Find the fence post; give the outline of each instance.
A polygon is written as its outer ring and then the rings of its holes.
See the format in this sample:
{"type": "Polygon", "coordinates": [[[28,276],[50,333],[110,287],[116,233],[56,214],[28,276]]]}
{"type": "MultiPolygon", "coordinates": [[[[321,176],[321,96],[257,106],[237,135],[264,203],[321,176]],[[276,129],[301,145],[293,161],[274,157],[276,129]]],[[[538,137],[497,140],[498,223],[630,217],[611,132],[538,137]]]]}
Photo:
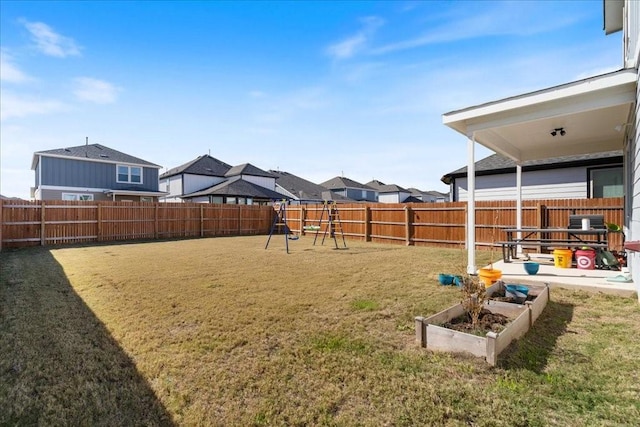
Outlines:
{"type": "Polygon", "coordinates": [[[159,202],[155,202],[154,217],[154,239],[158,240],[159,236],[159,219],[158,221],[159,213],[159,202]]]}
{"type": "Polygon", "coordinates": [[[364,238],[365,242],[367,242],[371,241],[371,209],[369,205],[364,206],[364,238]]]}
{"type": "Polygon", "coordinates": [[[237,235],[240,236],[241,234],[242,229],[241,225],[242,215],[242,205],[238,205],[238,226],[237,235]]]}
{"type": "Polygon", "coordinates": [[[41,201],[41,225],[40,229],[41,239],[41,246],[45,246],[46,244],[45,231],[45,200],[41,201]]]}
{"type": "Polygon", "coordinates": [[[200,206],[200,236],[201,238],[204,237],[204,206],[202,203],[200,206]]]}
{"type": "Polygon", "coordinates": [[[304,206],[303,205],[299,205],[300,213],[299,212],[300,218],[300,235],[304,235],[305,218],[306,214],[306,210],[304,206]]]}
{"type": "Polygon", "coordinates": [[[411,231],[412,215],[412,211],[411,207],[407,206],[406,205],[404,209],[405,211],[405,243],[407,246],[411,245],[411,231]]]}
{"type": "Polygon", "coordinates": [[[97,201],[97,216],[96,214],[97,221],[97,240],[98,242],[102,241],[102,215],[101,202],[97,201]]]}

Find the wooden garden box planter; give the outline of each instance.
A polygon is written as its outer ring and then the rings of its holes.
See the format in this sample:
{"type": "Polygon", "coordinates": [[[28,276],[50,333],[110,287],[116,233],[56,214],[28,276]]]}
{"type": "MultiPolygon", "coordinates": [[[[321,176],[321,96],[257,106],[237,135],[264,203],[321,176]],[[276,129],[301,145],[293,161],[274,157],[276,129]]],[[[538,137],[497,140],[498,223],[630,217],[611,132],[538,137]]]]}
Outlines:
{"type": "MultiPolygon", "coordinates": [[[[512,341],[521,337],[527,332],[542,312],[549,300],[550,294],[548,285],[527,285],[529,289],[529,294],[535,296],[534,300],[519,304],[490,300],[485,303],[485,308],[493,313],[504,315],[512,319],[500,333],[489,332],[483,337],[438,326],[464,314],[463,304],[457,304],[428,318],[415,317],[416,340],[421,346],[434,351],[459,352],[466,352],[478,357],[483,357],[491,366],[495,366],[499,355],[512,341]]],[[[503,284],[499,282],[486,289],[489,297],[500,289],[503,284]]]]}

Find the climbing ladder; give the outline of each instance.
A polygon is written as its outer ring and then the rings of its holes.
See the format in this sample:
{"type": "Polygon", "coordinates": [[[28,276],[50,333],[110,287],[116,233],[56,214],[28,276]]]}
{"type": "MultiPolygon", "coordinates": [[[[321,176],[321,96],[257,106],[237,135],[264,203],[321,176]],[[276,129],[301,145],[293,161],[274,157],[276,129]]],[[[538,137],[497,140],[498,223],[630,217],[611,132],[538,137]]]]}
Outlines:
{"type": "Polygon", "coordinates": [[[274,209],[276,212],[265,247],[267,249],[271,238],[274,233],[276,229],[280,232],[281,228],[284,227],[284,232],[286,251],[288,255],[289,251],[288,240],[295,240],[299,237],[292,235],[286,221],[286,201],[283,200],[282,202],[274,205],[274,209]]]}
{"type": "Polygon", "coordinates": [[[340,249],[336,235],[339,234],[342,238],[343,248],[347,248],[339,213],[337,205],[334,201],[330,202],[325,201],[323,207],[318,224],[318,228],[315,235],[313,245],[315,246],[318,236],[322,227],[324,217],[327,216],[326,225],[324,229],[321,245],[323,245],[328,234],[334,241],[336,249],[340,249]]]}

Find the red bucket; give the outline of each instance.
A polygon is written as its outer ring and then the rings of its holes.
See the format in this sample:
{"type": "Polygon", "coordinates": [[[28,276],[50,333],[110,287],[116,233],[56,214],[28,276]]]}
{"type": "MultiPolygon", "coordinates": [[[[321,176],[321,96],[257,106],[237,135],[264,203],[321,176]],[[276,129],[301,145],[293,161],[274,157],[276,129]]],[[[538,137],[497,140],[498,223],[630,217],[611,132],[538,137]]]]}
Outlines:
{"type": "Polygon", "coordinates": [[[591,270],[595,269],[595,265],[596,253],[594,250],[576,250],[575,255],[577,267],[579,269],[591,270]]]}

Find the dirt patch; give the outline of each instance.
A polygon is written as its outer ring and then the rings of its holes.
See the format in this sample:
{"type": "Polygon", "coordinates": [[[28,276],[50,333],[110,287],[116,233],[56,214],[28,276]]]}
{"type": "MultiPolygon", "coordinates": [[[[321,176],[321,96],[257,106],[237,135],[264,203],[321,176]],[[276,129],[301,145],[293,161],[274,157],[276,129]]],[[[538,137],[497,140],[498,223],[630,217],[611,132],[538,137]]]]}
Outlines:
{"type": "Polygon", "coordinates": [[[483,309],[480,314],[477,325],[472,325],[470,317],[466,314],[453,319],[449,322],[444,323],[442,326],[454,330],[483,336],[488,332],[494,332],[498,333],[505,329],[506,326],[510,319],[502,314],[494,313],[486,309],[483,309]]]}

